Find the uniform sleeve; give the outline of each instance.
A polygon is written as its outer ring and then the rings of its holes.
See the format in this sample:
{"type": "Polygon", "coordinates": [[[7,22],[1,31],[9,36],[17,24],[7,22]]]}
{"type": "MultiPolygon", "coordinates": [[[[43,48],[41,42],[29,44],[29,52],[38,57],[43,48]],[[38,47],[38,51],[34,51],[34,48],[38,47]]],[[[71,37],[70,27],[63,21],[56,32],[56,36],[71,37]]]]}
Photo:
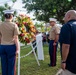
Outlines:
{"type": "Polygon", "coordinates": [[[56,34],[60,34],[60,29],[57,25],[57,27],[55,27],[55,32],[56,34]]]}
{"type": "MultiPolygon", "coordinates": [[[[0,44],[1,44],[1,31],[0,31],[0,44]]],[[[1,28],[1,27],[0,27],[1,28]]],[[[0,29],[1,30],[1,29],[0,29]]]]}
{"type": "Polygon", "coordinates": [[[15,23],[14,34],[15,35],[19,35],[19,29],[17,25],[15,23]]]}
{"type": "Polygon", "coordinates": [[[0,33],[0,38],[1,36],[1,31],[0,33]]]}
{"type": "Polygon", "coordinates": [[[0,26],[0,38],[1,36],[1,24],[0,26]]]}
{"type": "Polygon", "coordinates": [[[61,29],[61,30],[59,38],[59,42],[62,43],[66,44],[70,44],[71,34],[70,28],[69,25],[64,25],[61,29]]]}

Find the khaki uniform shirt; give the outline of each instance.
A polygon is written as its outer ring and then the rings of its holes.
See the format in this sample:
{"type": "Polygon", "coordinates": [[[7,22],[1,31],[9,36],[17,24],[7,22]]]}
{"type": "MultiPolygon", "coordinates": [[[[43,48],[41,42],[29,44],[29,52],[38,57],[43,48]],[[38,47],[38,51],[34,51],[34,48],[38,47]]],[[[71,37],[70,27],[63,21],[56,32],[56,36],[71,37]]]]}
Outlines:
{"type": "Polygon", "coordinates": [[[16,24],[8,20],[6,20],[6,21],[1,23],[0,25],[0,29],[1,41],[1,45],[10,45],[15,44],[14,39],[13,41],[14,35],[18,35],[19,34],[19,30],[16,24]]]}
{"type": "Polygon", "coordinates": [[[54,26],[50,29],[49,36],[50,41],[51,40],[55,40],[55,36],[58,34],[60,34],[60,28],[56,25],[54,26]]]}

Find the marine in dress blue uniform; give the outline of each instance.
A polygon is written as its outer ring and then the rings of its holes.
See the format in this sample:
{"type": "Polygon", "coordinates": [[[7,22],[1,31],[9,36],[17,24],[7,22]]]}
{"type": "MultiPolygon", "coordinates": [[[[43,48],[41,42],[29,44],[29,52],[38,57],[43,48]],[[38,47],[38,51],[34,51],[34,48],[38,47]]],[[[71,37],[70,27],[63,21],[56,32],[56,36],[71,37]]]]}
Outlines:
{"type": "Polygon", "coordinates": [[[14,11],[12,10],[4,10],[6,11],[2,11],[4,12],[5,20],[5,21],[0,24],[0,31],[1,39],[0,37],[1,41],[0,50],[1,57],[1,61],[2,71],[2,75],[14,75],[15,61],[17,48],[17,44],[15,42],[14,36],[18,36],[19,32],[18,28],[16,24],[12,22],[13,16],[14,11]]]}
{"type": "Polygon", "coordinates": [[[56,19],[52,18],[49,18],[50,22],[51,27],[52,26],[49,33],[49,41],[50,39],[49,44],[49,52],[50,60],[50,64],[47,65],[54,67],[52,66],[56,66],[56,55],[57,57],[56,53],[58,44],[58,39],[60,31],[59,27],[56,25],[56,19]]]}

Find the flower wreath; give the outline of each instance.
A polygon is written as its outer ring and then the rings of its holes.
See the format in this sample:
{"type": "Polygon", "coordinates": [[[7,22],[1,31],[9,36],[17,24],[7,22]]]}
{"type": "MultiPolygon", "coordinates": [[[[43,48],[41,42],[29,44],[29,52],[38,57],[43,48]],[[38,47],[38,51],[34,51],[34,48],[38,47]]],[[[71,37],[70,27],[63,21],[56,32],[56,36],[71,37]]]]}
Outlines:
{"type": "Polygon", "coordinates": [[[35,38],[36,30],[36,29],[31,19],[29,19],[31,18],[25,15],[20,15],[16,17],[16,21],[15,19],[17,25],[18,25],[20,33],[19,36],[19,41],[22,43],[29,43],[35,38]]]}

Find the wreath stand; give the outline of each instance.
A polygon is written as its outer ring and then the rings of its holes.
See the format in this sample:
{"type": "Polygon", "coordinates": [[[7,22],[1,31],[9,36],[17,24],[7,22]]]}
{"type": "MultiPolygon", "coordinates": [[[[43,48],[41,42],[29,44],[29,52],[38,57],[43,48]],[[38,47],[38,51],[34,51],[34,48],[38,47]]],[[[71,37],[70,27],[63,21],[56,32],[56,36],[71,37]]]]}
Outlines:
{"type": "MultiPolygon", "coordinates": [[[[18,58],[18,75],[20,75],[20,59],[25,57],[29,55],[33,52],[38,65],[39,67],[40,65],[40,64],[38,60],[37,56],[35,52],[35,48],[37,47],[36,40],[33,44],[31,41],[30,45],[32,48],[32,50],[27,54],[23,56],[20,56],[20,52],[19,51],[18,58]],[[35,45],[35,46],[32,45],[36,44],[35,45]]],[[[26,48],[30,47],[28,46],[26,47],[24,48],[26,48]]],[[[39,44],[39,43],[38,42],[38,44],[39,44]]]]}

